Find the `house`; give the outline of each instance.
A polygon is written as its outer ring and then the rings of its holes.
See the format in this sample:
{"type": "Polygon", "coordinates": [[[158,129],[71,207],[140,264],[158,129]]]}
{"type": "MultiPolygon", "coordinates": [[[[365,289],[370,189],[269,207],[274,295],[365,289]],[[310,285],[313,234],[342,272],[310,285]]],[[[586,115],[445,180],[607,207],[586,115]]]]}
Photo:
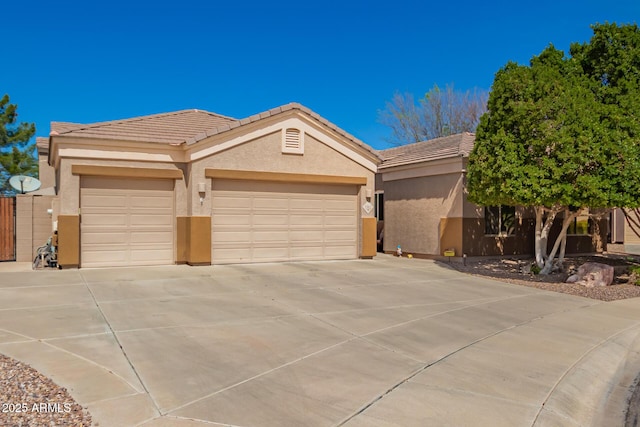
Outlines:
{"type": "Polygon", "coordinates": [[[618,245],[618,249],[630,254],[640,254],[640,209],[622,209],[616,208],[610,214],[610,227],[609,242],[613,243],[618,245]],[[623,212],[626,211],[627,215],[623,212]]]}
{"type": "MultiPolygon", "coordinates": [[[[534,253],[534,239],[535,217],[531,210],[504,206],[480,207],[468,201],[466,195],[466,170],[470,153],[474,145],[475,135],[471,133],[463,133],[379,151],[382,160],[376,180],[377,217],[384,220],[383,252],[394,253],[399,245],[403,252],[426,257],[441,257],[447,252],[456,256],[525,255],[534,253]]],[[[567,253],[584,253],[601,251],[606,248],[608,222],[606,218],[601,221],[594,221],[587,216],[581,216],[570,227],[567,242],[567,253]]],[[[550,239],[551,244],[560,231],[561,224],[557,220],[552,229],[550,239]]]]}
{"type": "Polygon", "coordinates": [[[376,152],[362,142],[302,105],[292,103],[240,120],[201,110],[187,110],[91,124],[52,122],[50,137],[38,142],[39,152],[47,156],[41,162],[42,185],[55,187],[55,198],[52,202],[52,220],[57,228],[59,264],[63,267],[103,267],[184,263],[198,265],[303,260],[350,259],[375,256],[375,219],[372,207],[375,173],[380,160],[376,152]]]}

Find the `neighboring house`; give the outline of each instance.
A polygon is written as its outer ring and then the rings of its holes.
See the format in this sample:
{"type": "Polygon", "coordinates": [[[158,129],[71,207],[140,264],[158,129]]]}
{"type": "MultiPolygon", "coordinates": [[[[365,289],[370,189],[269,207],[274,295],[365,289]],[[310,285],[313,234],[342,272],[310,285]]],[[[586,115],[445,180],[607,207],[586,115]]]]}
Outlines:
{"type": "Polygon", "coordinates": [[[37,147],[49,156],[45,165],[41,164],[41,176],[56,180],[52,219],[58,227],[59,263],[62,267],[97,267],[185,263],[196,265],[303,260],[350,259],[375,256],[375,217],[371,208],[376,170],[380,160],[375,151],[357,139],[303,106],[293,103],[240,120],[200,110],[188,110],[92,124],[52,122],[49,140],[39,140],[37,147]]]}
{"type": "MultiPolygon", "coordinates": [[[[404,254],[410,253],[415,256],[438,257],[451,250],[458,256],[520,255],[533,254],[535,217],[532,211],[522,208],[504,207],[481,207],[469,202],[466,196],[466,169],[476,136],[470,132],[454,135],[388,149],[378,152],[383,161],[378,170],[376,181],[376,212],[383,214],[384,226],[383,251],[392,254],[400,245],[404,254]]],[[[570,228],[567,244],[567,253],[583,253],[601,251],[606,247],[608,220],[596,222],[585,216],[577,219],[570,228]]],[[[555,224],[550,239],[551,244],[559,232],[560,224],[555,224]]]]}
{"type": "Polygon", "coordinates": [[[640,254],[640,209],[626,209],[627,214],[630,218],[626,218],[622,209],[614,209],[610,215],[610,223],[611,225],[609,238],[609,242],[623,245],[624,252],[632,254],[640,254]]]}

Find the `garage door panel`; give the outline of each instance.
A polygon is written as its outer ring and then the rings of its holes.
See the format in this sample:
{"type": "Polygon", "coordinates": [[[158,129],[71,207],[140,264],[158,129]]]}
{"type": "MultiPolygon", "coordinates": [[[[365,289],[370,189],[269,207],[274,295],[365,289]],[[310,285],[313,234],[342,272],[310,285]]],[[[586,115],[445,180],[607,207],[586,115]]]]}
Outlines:
{"type": "Polygon", "coordinates": [[[90,244],[96,247],[99,245],[112,245],[116,244],[125,245],[128,243],[128,234],[125,232],[121,232],[119,228],[107,229],[109,228],[103,228],[99,230],[93,230],[92,232],[84,234],[82,241],[83,248],[90,248],[90,244]]]}
{"type": "Polygon", "coordinates": [[[249,226],[251,223],[251,216],[245,213],[232,215],[218,213],[214,212],[212,215],[212,227],[223,226],[241,226],[239,225],[249,226]]]}
{"type": "Polygon", "coordinates": [[[300,210],[305,211],[305,210],[316,211],[322,211],[324,207],[324,201],[321,199],[299,198],[292,197],[290,206],[292,211],[296,211],[300,210]]]}
{"type": "Polygon", "coordinates": [[[136,244],[146,244],[151,243],[167,247],[172,246],[166,242],[170,242],[172,238],[172,232],[164,231],[159,231],[151,230],[149,231],[141,231],[131,232],[130,238],[130,242],[137,242],[135,243],[131,243],[132,247],[136,244]]]}
{"type": "Polygon", "coordinates": [[[82,259],[83,263],[88,263],[97,267],[106,266],[122,266],[127,265],[126,252],[127,254],[127,247],[123,245],[115,245],[108,247],[102,246],[93,248],[89,247],[87,248],[83,248],[82,259]]]}
{"type": "Polygon", "coordinates": [[[279,197],[255,195],[253,202],[252,209],[278,210],[288,210],[288,206],[289,202],[286,197],[279,197]]]}
{"type": "Polygon", "coordinates": [[[309,214],[303,215],[299,213],[290,215],[290,222],[291,226],[315,226],[322,227],[323,223],[323,216],[316,213],[309,214]]]}
{"type": "Polygon", "coordinates": [[[325,203],[324,208],[325,211],[340,211],[349,212],[353,211],[354,207],[354,201],[346,199],[325,199],[325,203]]]}
{"type": "Polygon", "coordinates": [[[144,228],[151,227],[161,227],[160,230],[168,230],[169,227],[172,227],[173,221],[172,213],[169,211],[165,212],[150,212],[149,214],[137,213],[133,213],[129,216],[130,220],[130,225],[134,227],[140,227],[144,228]]]}
{"type": "Polygon", "coordinates": [[[172,264],[174,259],[173,249],[174,231],[174,180],[156,180],[91,177],[81,177],[81,266],[89,267],[172,264]]]}
{"type": "Polygon", "coordinates": [[[252,200],[248,197],[233,197],[229,195],[223,193],[221,194],[217,194],[216,197],[220,201],[219,205],[224,207],[224,209],[237,209],[239,208],[244,209],[248,209],[252,207],[252,200]]]}
{"type": "Polygon", "coordinates": [[[233,230],[217,231],[213,233],[212,238],[213,239],[212,243],[216,244],[227,243],[234,243],[249,244],[251,241],[251,232],[243,229],[233,230]]]}
{"type": "Polygon", "coordinates": [[[322,247],[314,246],[308,247],[310,246],[303,246],[297,247],[293,246],[291,250],[291,259],[296,260],[318,259],[324,257],[324,251],[322,247]]]}
{"type": "Polygon", "coordinates": [[[248,262],[350,258],[357,258],[357,196],[358,190],[356,186],[348,187],[342,186],[214,180],[212,190],[212,259],[214,263],[248,262]],[[242,201],[243,209],[237,209],[241,204],[237,201],[242,201]],[[233,215],[229,209],[234,209],[233,215]],[[237,244],[246,246],[241,248],[237,244]]]}
{"type": "Polygon", "coordinates": [[[265,226],[263,225],[272,226],[282,226],[286,227],[289,221],[288,214],[266,214],[261,212],[254,215],[253,214],[252,223],[255,226],[265,226]]]}
{"type": "Polygon", "coordinates": [[[351,216],[345,215],[334,215],[330,216],[325,216],[325,223],[329,226],[343,226],[349,228],[355,227],[357,225],[357,221],[351,216]]]}
{"type": "Polygon", "coordinates": [[[246,248],[228,248],[214,249],[212,252],[212,256],[216,261],[224,263],[225,262],[251,262],[251,249],[244,247],[246,248]]]}
{"type": "Polygon", "coordinates": [[[351,255],[353,251],[350,246],[325,246],[325,257],[328,259],[342,259],[351,255]]]}
{"type": "Polygon", "coordinates": [[[325,241],[332,241],[353,242],[357,237],[356,232],[352,230],[327,230],[325,233],[325,241]]]}
{"type": "Polygon", "coordinates": [[[98,194],[88,194],[84,196],[83,207],[84,209],[91,208],[121,208],[127,205],[127,199],[125,196],[116,194],[106,194],[102,195],[98,194]]]}
{"type": "Polygon", "coordinates": [[[288,230],[283,230],[279,231],[271,230],[260,231],[259,229],[254,229],[252,235],[253,240],[255,243],[268,242],[278,242],[285,245],[287,244],[289,238],[289,234],[288,230]]]}
{"type": "Polygon", "coordinates": [[[252,260],[265,262],[272,261],[277,261],[289,258],[289,251],[287,247],[254,247],[252,254],[252,260]]]}
{"type": "Polygon", "coordinates": [[[304,229],[302,230],[291,230],[290,234],[290,238],[292,242],[304,242],[322,244],[323,240],[323,230],[304,229]]]}
{"type": "Polygon", "coordinates": [[[173,199],[168,199],[163,192],[157,191],[151,193],[147,192],[132,192],[129,196],[130,199],[129,204],[132,208],[152,209],[157,208],[161,208],[173,210],[173,199]]]}
{"type": "Polygon", "coordinates": [[[125,214],[104,212],[105,213],[100,212],[99,215],[93,215],[92,212],[88,211],[85,208],[81,216],[81,225],[85,228],[90,226],[92,227],[94,226],[98,228],[107,227],[123,227],[127,225],[127,217],[125,214]]]}
{"type": "Polygon", "coordinates": [[[131,260],[138,265],[146,265],[153,264],[155,260],[165,258],[173,255],[173,249],[168,247],[163,248],[153,247],[131,247],[131,260]]]}

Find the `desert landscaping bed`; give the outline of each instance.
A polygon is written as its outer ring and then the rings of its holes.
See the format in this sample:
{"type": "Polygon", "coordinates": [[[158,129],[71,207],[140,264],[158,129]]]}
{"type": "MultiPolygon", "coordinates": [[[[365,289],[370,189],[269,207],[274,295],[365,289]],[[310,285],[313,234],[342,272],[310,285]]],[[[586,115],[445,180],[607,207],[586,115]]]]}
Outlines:
{"type": "Polygon", "coordinates": [[[50,379],[44,376],[28,365],[4,355],[0,354],[0,425],[13,427],[36,426],[56,426],[89,427],[93,423],[90,414],[73,400],[66,389],[57,385],[50,379]]]}
{"type": "Polygon", "coordinates": [[[443,264],[462,272],[479,276],[483,276],[509,283],[585,297],[605,301],[611,301],[630,298],[640,297],[640,286],[635,283],[639,278],[630,271],[632,267],[640,265],[640,257],[621,254],[604,254],[598,255],[569,257],[565,259],[562,271],[557,272],[547,275],[534,274],[528,271],[534,259],[498,258],[489,258],[469,259],[464,263],[451,262],[443,264]],[[579,284],[571,283],[566,283],[567,278],[581,265],[588,262],[594,262],[614,266],[614,278],[613,285],[589,288],[579,284]]]}

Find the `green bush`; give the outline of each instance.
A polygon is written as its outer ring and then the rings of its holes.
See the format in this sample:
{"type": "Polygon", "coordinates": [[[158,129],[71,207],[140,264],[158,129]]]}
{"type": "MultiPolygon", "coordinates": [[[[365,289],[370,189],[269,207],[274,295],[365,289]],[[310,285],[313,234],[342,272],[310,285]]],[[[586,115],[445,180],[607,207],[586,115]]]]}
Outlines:
{"type": "Polygon", "coordinates": [[[630,266],[630,274],[629,283],[633,284],[637,286],[640,286],[640,265],[630,266]]]}

